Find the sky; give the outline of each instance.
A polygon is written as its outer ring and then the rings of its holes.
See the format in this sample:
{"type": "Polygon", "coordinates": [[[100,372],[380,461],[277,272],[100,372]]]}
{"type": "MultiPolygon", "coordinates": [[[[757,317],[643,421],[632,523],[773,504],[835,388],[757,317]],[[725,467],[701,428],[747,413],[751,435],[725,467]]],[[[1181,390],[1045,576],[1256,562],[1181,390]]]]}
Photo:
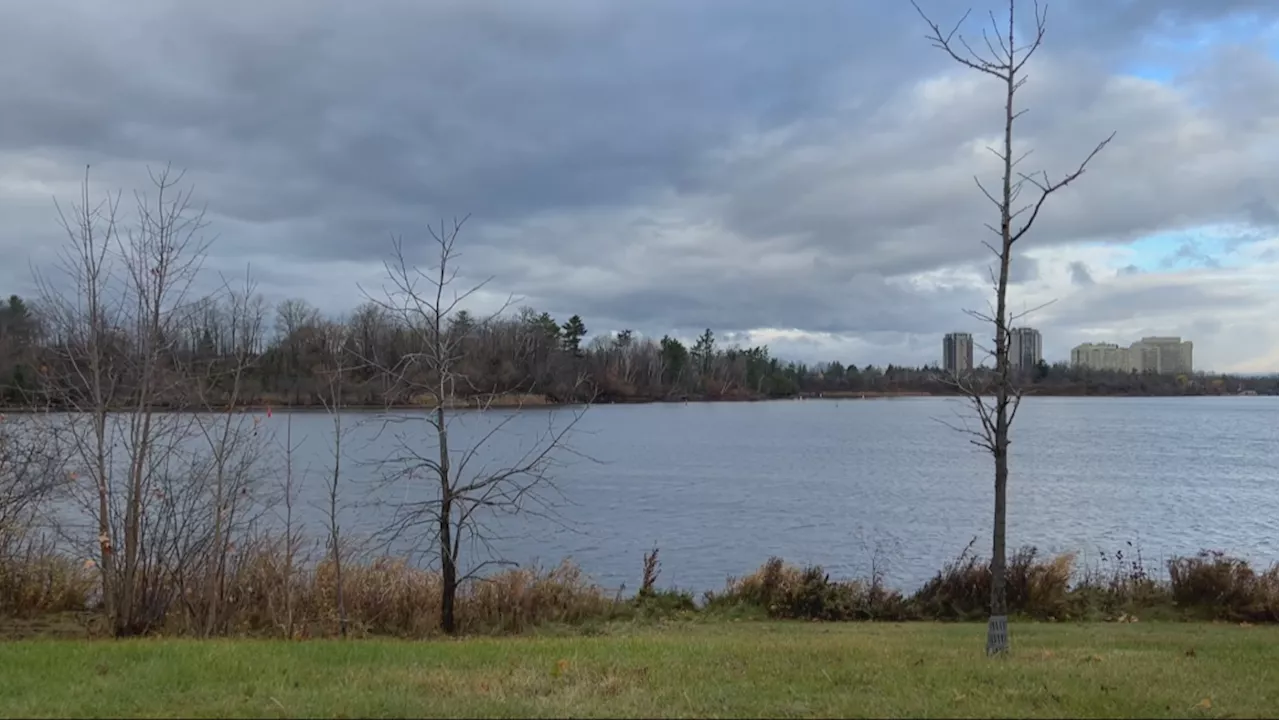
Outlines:
{"type": "MultiPolygon", "coordinates": [[[[300,297],[335,315],[382,291],[382,265],[396,236],[427,265],[427,224],[469,214],[460,241],[458,288],[493,277],[470,305],[482,313],[509,297],[562,319],[579,313],[594,334],[622,329],[692,338],[708,327],[730,342],[767,343],[782,358],[880,365],[938,363],[943,333],[969,330],[981,341],[991,330],[965,313],[991,301],[985,224],[999,221],[973,181],[998,182],[999,163],[986,149],[1002,131],[1000,83],[960,67],[927,43],[923,22],[908,3],[861,0],[649,0],[645,2],[472,0],[224,0],[218,3],[74,0],[0,1],[0,293],[33,294],[32,268],[48,268],[63,240],[52,198],[71,201],[88,164],[95,192],[147,190],[147,167],[180,166],[207,212],[210,274],[251,272],[269,300],[300,297]]],[[[1117,136],[1076,183],[1052,197],[1015,256],[1010,301],[1043,336],[1046,360],[1065,360],[1078,342],[1131,342],[1145,335],[1179,335],[1194,342],[1196,368],[1232,372],[1278,371],[1278,133],[1277,4],[1259,0],[1058,0],[1050,3],[1044,45],[1029,64],[1016,140],[1027,170],[1066,174],[1109,132],[1117,136]]],[[[944,26],[959,20],[967,5],[949,0],[921,0],[922,8],[944,26]]],[[[961,31],[977,39],[989,8],[980,4],[961,31]]],[[[1019,33],[1028,30],[1031,3],[1021,2],[1019,33]]]]}

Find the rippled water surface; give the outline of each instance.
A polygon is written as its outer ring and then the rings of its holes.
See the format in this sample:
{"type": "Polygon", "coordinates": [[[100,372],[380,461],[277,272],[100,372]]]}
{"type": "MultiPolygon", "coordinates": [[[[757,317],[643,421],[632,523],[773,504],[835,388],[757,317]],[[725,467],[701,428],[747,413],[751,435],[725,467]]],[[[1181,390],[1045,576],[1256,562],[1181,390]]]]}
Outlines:
{"type": "MultiPolygon", "coordinates": [[[[497,553],[513,561],[553,563],[569,555],[603,584],[636,586],[644,550],[661,548],[662,584],[701,590],[720,587],[727,576],[749,572],[771,555],[824,566],[834,575],[864,574],[878,545],[892,584],[914,588],[977,537],[982,552],[989,546],[992,486],[990,457],[945,423],[956,424],[970,412],[960,399],[919,399],[601,406],[589,410],[573,430],[571,447],[585,457],[563,456],[556,473],[559,521],[531,517],[501,520],[497,553]]],[[[1212,547],[1268,564],[1277,560],[1278,472],[1277,401],[1273,398],[1036,398],[1025,401],[1015,423],[1010,490],[1010,546],[1034,545],[1047,552],[1078,551],[1087,560],[1135,545],[1150,559],[1212,547]]],[[[376,415],[352,413],[347,424],[358,425],[348,440],[351,502],[369,500],[369,482],[380,474],[369,462],[393,455],[400,434],[426,454],[435,450],[415,423],[386,427],[376,415]]],[[[294,441],[303,443],[296,462],[313,467],[303,491],[309,504],[320,497],[320,468],[329,461],[329,420],[319,412],[293,415],[294,441]]],[[[502,460],[566,414],[539,410],[520,413],[493,438],[490,457],[502,460]]],[[[456,415],[453,443],[461,449],[503,415],[456,415]]],[[[386,523],[385,510],[367,503],[349,510],[348,527],[368,530],[386,523]]],[[[282,412],[267,421],[280,433],[282,412]]]]}

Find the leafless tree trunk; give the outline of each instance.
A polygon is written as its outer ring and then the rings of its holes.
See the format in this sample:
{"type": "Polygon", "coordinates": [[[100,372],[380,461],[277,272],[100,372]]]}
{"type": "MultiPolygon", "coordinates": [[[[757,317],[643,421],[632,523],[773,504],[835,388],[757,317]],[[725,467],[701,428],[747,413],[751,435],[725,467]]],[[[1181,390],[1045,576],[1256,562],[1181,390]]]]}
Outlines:
{"type": "Polygon", "coordinates": [[[41,375],[47,392],[58,396],[68,408],[85,416],[90,426],[86,435],[73,431],[65,434],[68,444],[87,468],[88,479],[93,487],[93,504],[88,508],[95,521],[102,599],[107,617],[113,622],[118,614],[115,553],[113,545],[112,511],[114,503],[110,461],[109,414],[115,401],[118,382],[111,351],[112,329],[120,324],[118,303],[109,294],[108,286],[112,284],[111,251],[116,242],[116,221],[120,195],[109,196],[96,205],[91,204],[87,167],[78,204],[72,204],[70,215],[57,205],[60,222],[69,240],[60,254],[60,267],[74,299],[67,299],[60,288],[37,276],[43,306],[59,342],[62,367],[55,368],[52,378],[47,367],[41,375]]]}
{"type": "Polygon", "coordinates": [[[333,431],[332,461],[331,470],[327,477],[325,514],[327,522],[328,539],[335,578],[335,608],[338,614],[340,636],[345,638],[348,633],[348,619],[345,602],[342,551],[343,547],[341,527],[342,501],[342,455],[346,429],[343,424],[343,380],[348,371],[347,354],[348,325],[340,323],[328,323],[325,340],[327,386],[321,396],[321,400],[331,420],[333,431]]]}
{"type": "Polygon", "coordinates": [[[995,305],[993,312],[965,311],[994,327],[995,378],[986,378],[976,373],[952,379],[973,403],[982,427],[972,432],[975,443],[991,452],[994,462],[994,513],[991,566],[991,615],[988,626],[987,654],[1000,654],[1008,649],[1006,586],[1006,533],[1009,433],[1022,396],[1009,359],[1010,329],[1017,318],[1008,312],[1007,293],[1014,245],[1029,231],[1048,197],[1080,177],[1091,160],[1110,142],[1115,133],[1096,145],[1075,170],[1053,182],[1045,172],[1031,175],[1017,171],[1017,165],[1027,154],[1014,158],[1013,135],[1015,122],[1026,110],[1016,110],[1015,95],[1027,78],[1021,71],[1043,41],[1047,8],[1035,4],[1035,27],[1029,38],[1019,46],[1015,34],[1015,0],[1009,0],[1007,27],[1003,31],[994,13],[990,13],[991,29],[982,32],[988,54],[977,53],[958,31],[968,13],[947,33],[929,18],[913,0],[913,4],[928,26],[930,42],[959,64],[999,80],[1004,90],[1004,128],[1002,149],[990,149],[1002,162],[1002,183],[999,194],[993,194],[975,177],[982,194],[995,205],[1000,216],[999,228],[986,225],[999,239],[999,246],[983,241],[998,259],[998,273],[994,273],[995,305]],[[1033,198],[1020,205],[1020,196],[1029,186],[1033,198]]]}
{"type": "MultiPolygon", "coordinates": [[[[382,298],[368,297],[398,319],[409,334],[414,345],[396,366],[383,369],[405,393],[422,395],[434,406],[429,416],[411,415],[394,418],[387,423],[423,422],[435,446],[434,453],[422,451],[422,439],[398,435],[402,455],[388,459],[389,478],[410,481],[422,480],[435,486],[432,498],[398,503],[388,537],[401,538],[407,534],[433,540],[440,565],[442,584],[440,619],[442,631],[450,635],[458,631],[455,606],[458,587],[494,561],[481,562],[464,574],[460,569],[460,551],[465,540],[488,542],[481,520],[482,513],[528,512],[526,505],[539,503],[539,492],[550,488],[549,470],[567,435],[584,410],[574,411],[571,421],[561,428],[552,428],[515,461],[491,468],[481,456],[488,442],[516,416],[510,413],[477,442],[462,450],[451,448],[449,418],[460,393],[477,392],[466,375],[459,371],[462,344],[475,329],[489,325],[511,304],[510,300],[497,312],[482,321],[468,324],[469,332],[448,332],[449,321],[464,301],[485,286],[487,280],[458,293],[450,288],[457,277],[455,244],[465,219],[429,230],[435,246],[436,266],[427,273],[411,265],[401,241],[394,242],[394,259],[385,264],[390,285],[382,298]]],[[[486,388],[489,399],[479,410],[487,410],[495,394],[486,388]]]]}
{"type": "Polygon", "coordinates": [[[283,446],[285,467],[283,498],[284,511],[285,555],[284,581],[285,625],[283,629],[285,638],[290,640],[294,639],[296,633],[295,622],[295,561],[300,532],[294,517],[294,507],[299,489],[294,472],[294,454],[297,448],[293,441],[292,424],[292,410],[286,414],[285,431],[285,441],[283,446]]]}

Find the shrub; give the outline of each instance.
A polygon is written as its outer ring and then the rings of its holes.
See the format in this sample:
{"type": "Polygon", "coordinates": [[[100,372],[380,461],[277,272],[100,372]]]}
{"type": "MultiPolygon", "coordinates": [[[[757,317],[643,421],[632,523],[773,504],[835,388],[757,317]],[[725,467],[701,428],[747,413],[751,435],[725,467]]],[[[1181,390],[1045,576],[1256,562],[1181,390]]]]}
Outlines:
{"type": "MultiPolygon", "coordinates": [[[[1075,559],[1073,555],[1061,555],[1046,561],[1039,560],[1036,548],[1026,547],[1015,552],[1007,559],[1006,570],[1007,611],[1012,614],[1041,619],[1065,619],[1073,614],[1071,591],[1075,559]]],[[[924,617],[947,620],[972,620],[984,617],[990,612],[991,574],[989,563],[972,554],[972,541],[960,555],[911,596],[910,603],[924,617]]]]}
{"type": "Polygon", "coordinates": [[[900,592],[886,590],[880,582],[835,581],[819,566],[811,566],[803,569],[787,564],[775,556],[750,575],[729,582],[722,594],[708,594],[707,606],[721,608],[745,605],[762,607],[769,617],[832,621],[861,620],[906,620],[911,615],[900,592]]]}
{"type": "Polygon", "coordinates": [[[1168,568],[1172,598],[1179,607],[1204,617],[1240,621],[1264,621],[1275,622],[1277,617],[1277,569],[1274,565],[1260,576],[1244,561],[1217,551],[1203,551],[1194,557],[1173,559],[1168,564],[1168,568]]]}
{"type": "Polygon", "coordinates": [[[645,617],[662,617],[686,613],[696,612],[698,608],[692,593],[676,589],[664,589],[638,593],[632,601],[632,605],[645,617]]]}

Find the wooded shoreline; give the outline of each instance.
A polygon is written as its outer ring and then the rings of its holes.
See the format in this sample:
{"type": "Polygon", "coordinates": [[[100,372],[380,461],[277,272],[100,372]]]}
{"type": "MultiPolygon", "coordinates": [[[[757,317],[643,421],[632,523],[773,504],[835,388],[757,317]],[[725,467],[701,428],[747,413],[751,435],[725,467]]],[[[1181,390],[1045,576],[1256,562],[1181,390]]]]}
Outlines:
{"type": "MultiPolygon", "coordinates": [[[[690,396],[659,398],[626,396],[600,397],[589,403],[579,399],[557,400],[545,395],[531,394],[464,398],[445,406],[452,409],[509,409],[574,407],[588,405],[631,405],[713,403],[742,403],[823,400],[872,400],[918,398],[966,397],[958,392],[900,391],[827,391],[823,392],[804,392],[789,396],[737,395],[712,397],[690,396]]],[[[1191,392],[1187,393],[1126,391],[1098,391],[1092,388],[1078,390],[1071,388],[1027,388],[1025,396],[1049,397],[1143,398],[1162,397],[1200,398],[1217,397],[1244,397],[1249,395],[1237,393],[1191,392]]],[[[236,404],[235,410],[242,412],[292,411],[311,412],[326,412],[326,404],[317,400],[310,402],[267,402],[257,401],[236,404]]],[[[347,412],[375,412],[432,409],[434,404],[425,402],[420,404],[400,403],[386,404],[346,403],[340,408],[347,412]]],[[[0,414],[25,414],[35,412],[66,410],[53,405],[0,406],[0,414]]],[[[155,407],[160,410],[227,411],[228,407],[212,408],[190,408],[166,404],[155,407]]],[[[1276,392],[1258,391],[1255,396],[1276,397],[1276,392]]]]}

